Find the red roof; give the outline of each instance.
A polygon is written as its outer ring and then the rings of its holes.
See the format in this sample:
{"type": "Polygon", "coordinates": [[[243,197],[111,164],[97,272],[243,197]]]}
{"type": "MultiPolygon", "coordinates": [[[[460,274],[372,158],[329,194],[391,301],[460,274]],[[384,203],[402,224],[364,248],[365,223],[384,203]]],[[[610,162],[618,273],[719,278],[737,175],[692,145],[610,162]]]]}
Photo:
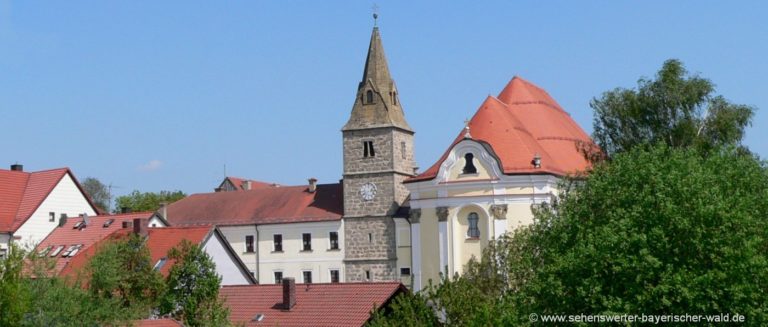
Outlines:
{"type": "Polygon", "coordinates": [[[74,176],[68,168],[61,168],[56,169],[34,172],[13,171],[0,169],[0,232],[14,232],[29,219],[63,177],[67,174],[71,177],[93,209],[98,213],[98,209],[94,206],[89,197],[85,194],[74,176]]]}
{"type": "Polygon", "coordinates": [[[88,217],[89,223],[83,228],[73,228],[77,224],[83,222],[83,217],[70,217],[64,225],[53,230],[36,248],[38,252],[51,246],[49,254],[59,246],[64,246],[64,250],[56,256],[56,265],[53,274],[59,274],[78,254],[72,257],[62,257],[63,251],[70,246],[77,245],[81,245],[79,254],[85,253],[93,245],[108,237],[111,234],[121,229],[124,221],[132,222],[134,218],[147,219],[152,216],[153,212],[144,212],[140,213],[134,213],[88,217]],[[106,227],[104,227],[109,220],[113,221],[106,227]]]}
{"type": "MultiPolygon", "coordinates": [[[[496,99],[490,95],[479,108],[469,123],[471,139],[488,144],[500,161],[504,174],[552,174],[560,176],[586,171],[591,165],[579,148],[579,144],[592,144],[592,140],[556,102],[547,92],[535,85],[519,77],[514,77],[496,99]],[[541,157],[541,167],[537,168],[531,163],[537,154],[541,157]]],[[[463,140],[466,132],[463,128],[452,144],[440,159],[423,173],[406,181],[410,182],[433,179],[438,173],[440,166],[447,157],[454,146],[463,140]]]]}
{"type": "MultiPolygon", "coordinates": [[[[209,226],[202,226],[200,227],[178,227],[150,228],[148,231],[148,237],[147,246],[150,251],[151,261],[154,265],[162,258],[167,257],[168,251],[180,244],[183,240],[187,240],[193,244],[200,245],[207,239],[209,234],[213,231],[213,227],[209,226]]],[[[160,270],[163,276],[167,276],[175,261],[168,259],[160,270]]]]}
{"type": "Polygon", "coordinates": [[[239,190],[245,190],[243,185],[245,181],[249,181],[251,183],[250,188],[252,189],[272,187],[280,186],[278,184],[265,182],[254,180],[229,176],[224,179],[227,180],[227,179],[239,190]]]}
{"type": "Polygon", "coordinates": [[[172,319],[144,319],[140,320],[134,321],[136,327],[177,327],[184,325],[179,322],[172,319]]]}
{"type": "Polygon", "coordinates": [[[379,308],[389,302],[395,295],[405,291],[405,287],[398,282],[383,282],[379,283],[346,283],[324,284],[296,284],[296,305],[289,310],[283,310],[282,303],[282,285],[263,285],[225,286],[220,289],[219,296],[225,300],[225,305],[231,310],[230,320],[235,323],[244,323],[249,326],[363,326],[370,318],[370,312],[374,307],[379,308]],[[260,322],[252,321],[258,314],[262,314],[263,318],[260,322]]]}
{"type": "Polygon", "coordinates": [[[219,225],[262,224],[324,221],[340,220],[343,213],[343,201],[342,188],[340,184],[317,185],[316,192],[309,192],[307,186],[285,186],[253,189],[248,191],[193,194],[168,206],[166,219],[172,225],[214,224],[219,225]]]}

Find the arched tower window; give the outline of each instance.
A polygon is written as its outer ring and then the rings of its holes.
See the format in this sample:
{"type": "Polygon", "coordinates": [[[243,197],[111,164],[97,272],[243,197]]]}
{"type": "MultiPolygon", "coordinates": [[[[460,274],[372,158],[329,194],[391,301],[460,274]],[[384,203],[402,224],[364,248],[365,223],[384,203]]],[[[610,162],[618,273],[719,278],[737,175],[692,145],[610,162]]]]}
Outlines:
{"type": "Polygon", "coordinates": [[[469,226],[467,232],[467,237],[470,238],[479,238],[480,236],[480,231],[478,227],[478,225],[479,217],[477,213],[473,212],[468,215],[468,220],[469,226]]]}
{"type": "Polygon", "coordinates": [[[366,90],[366,103],[369,104],[373,103],[373,99],[374,99],[372,90],[368,90],[367,92],[366,90]]]}
{"type": "Polygon", "coordinates": [[[473,163],[473,160],[474,156],[472,153],[468,153],[464,155],[465,161],[465,165],[462,171],[463,174],[473,174],[477,173],[477,170],[473,163]]]}

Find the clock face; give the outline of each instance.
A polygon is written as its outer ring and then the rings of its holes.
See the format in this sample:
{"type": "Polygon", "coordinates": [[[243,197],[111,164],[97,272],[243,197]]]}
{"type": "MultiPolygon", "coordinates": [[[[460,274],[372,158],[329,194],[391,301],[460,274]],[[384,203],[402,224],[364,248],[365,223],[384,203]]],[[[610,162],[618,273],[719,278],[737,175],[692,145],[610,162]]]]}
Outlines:
{"type": "Polygon", "coordinates": [[[369,201],[373,200],[376,194],[377,190],[376,185],[370,182],[367,183],[362,185],[360,189],[360,195],[364,201],[369,201]]]}

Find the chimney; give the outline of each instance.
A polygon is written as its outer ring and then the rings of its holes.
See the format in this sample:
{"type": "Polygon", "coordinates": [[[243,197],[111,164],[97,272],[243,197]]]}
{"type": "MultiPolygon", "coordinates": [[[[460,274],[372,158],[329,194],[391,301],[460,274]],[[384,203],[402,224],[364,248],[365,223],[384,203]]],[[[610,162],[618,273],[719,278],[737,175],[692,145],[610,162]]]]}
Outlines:
{"type": "Polygon", "coordinates": [[[13,164],[10,166],[10,170],[12,171],[16,171],[23,172],[23,165],[19,164],[13,164]]]}
{"type": "Polygon", "coordinates": [[[242,182],[242,189],[246,191],[251,189],[251,182],[250,180],[246,180],[242,182]]]}
{"type": "Polygon", "coordinates": [[[282,279],[283,295],[283,310],[290,310],[296,303],[296,298],[295,279],[291,277],[286,277],[282,279]]]}
{"type": "Polygon", "coordinates": [[[130,207],[124,206],[120,208],[120,212],[123,214],[130,213],[132,212],[132,209],[130,207]]]}
{"type": "Polygon", "coordinates": [[[66,223],[68,218],[66,213],[62,213],[60,216],[59,220],[58,227],[63,227],[66,223]]]}
{"type": "Polygon", "coordinates": [[[168,220],[167,210],[168,204],[167,202],[161,202],[160,205],[159,212],[163,219],[168,220]]]}
{"type": "Polygon", "coordinates": [[[84,227],[90,224],[90,220],[87,213],[84,213],[80,216],[82,217],[83,225],[84,227]]]}
{"type": "Polygon", "coordinates": [[[133,220],[133,233],[137,234],[141,236],[146,236],[147,234],[147,226],[148,222],[144,219],[140,218],[136,218],[134,219],[133,220]]]}
{"type": "Polygon", "coordinates": [[[308,190],[310,193],[314,193],[316,191],[317,187],[317,179],[315,178],[310,178],[308,179],[309,185],[308,190]]]}

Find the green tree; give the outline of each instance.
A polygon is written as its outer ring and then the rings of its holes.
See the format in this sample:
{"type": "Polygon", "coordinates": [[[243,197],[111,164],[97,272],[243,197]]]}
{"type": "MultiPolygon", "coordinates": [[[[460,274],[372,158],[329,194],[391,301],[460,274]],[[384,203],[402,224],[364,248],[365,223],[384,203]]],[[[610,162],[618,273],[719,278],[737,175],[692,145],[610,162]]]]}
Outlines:
{"type": "Polygon", "coordinates": [[[25,284],[24,277],[22,274],[24,262],[24,250],[13,243],[12,242],[6,258],[0,258],[0,326],[15,326],[18,321],[21,321],[25,313],[29,310],[31,295],[25,284]]]}
{"type": "Polygon", "coordinates": [[[715,87],[710,80],[694,75],[689,75],[682,63],[677,60],[669,60],[664,63],[655,80],[639,79],[637,89],[626,89],[618,88],[604,93],[601,98],[592,100],[591,105],[594,111],[594,139],[609,157],[639,145],[651,145],[661,142],[673,147],[699,147],[705,150],[724,145],[739,145],[744,133],[744,128],[750,124],[755,109],[749,106],[733,104],[721,96],[714,95],[715,87]]]}
{"type": "Polygon", "coordinates": [[[768,221],[764,218],[768,209],[768,175],[761,163],[752,157],[740,155],[734,150],[717,150],[706,156],[692,149],[675,149],[662,145],[647,149],[637,149],[615,156],[610,164],[598,166],[580,186],[564,195],[555,205],[538,210],[527,241],[534,249],[534,261],[512,268],[533,270],[532,278],[515,294],[521,323],[526,322],[528,313],[547,314],[700,314],[737,313],[745,316],[748,325],[761,326],[768,323],[768,221]]]}
{"type": "Polygon", "coordinates": [[[171,267],[167,282],[167,291],[161,302],[160,309],[160,314],[168,314],[190,326],[222,326],[229,325],[229,311],[218,296],[221,280],[216,272],[214,263],[208,254],[199,247],[184,239],[180,245],[169,251],[168,258],[177,262],[171,267]]]}
{"type": "Polygon", "coordinates": [[[101,247],[95,255],[90,259],[86,269],[89,291],[95,298],[107,300],[115,299],[124,308],[133,313],[134,318],[140,318],[148,316],[151,310],[158,305],[158,300],[163,294],[165,287],[162,275],[154,269],[154,264],[151,260],[150,253],[143,237],[133,234],[124,239],[117,239],[101,247]]]}
{"type": "Polygon", "coordinates": [[[96,178],[90,177],[86,177],[80,184],[87,195],[93,200],[94,204],[100,208],[104,212],[109,212],[112,196],[109,187],[105,185],[99,180],[96,178]]]}
{"type": "Polygon", "coordinates": [[[117,197],[115,201],[115,212],[117,212],[123,208],[128,208],[135,212],[144,211],[154,211],[158,209],[162,203],[170,204],[183,198],[187,195],[181,191],[160,191],[159,193],[151,192],[142,192],[135,190],[127,195],[117,197]]]}

